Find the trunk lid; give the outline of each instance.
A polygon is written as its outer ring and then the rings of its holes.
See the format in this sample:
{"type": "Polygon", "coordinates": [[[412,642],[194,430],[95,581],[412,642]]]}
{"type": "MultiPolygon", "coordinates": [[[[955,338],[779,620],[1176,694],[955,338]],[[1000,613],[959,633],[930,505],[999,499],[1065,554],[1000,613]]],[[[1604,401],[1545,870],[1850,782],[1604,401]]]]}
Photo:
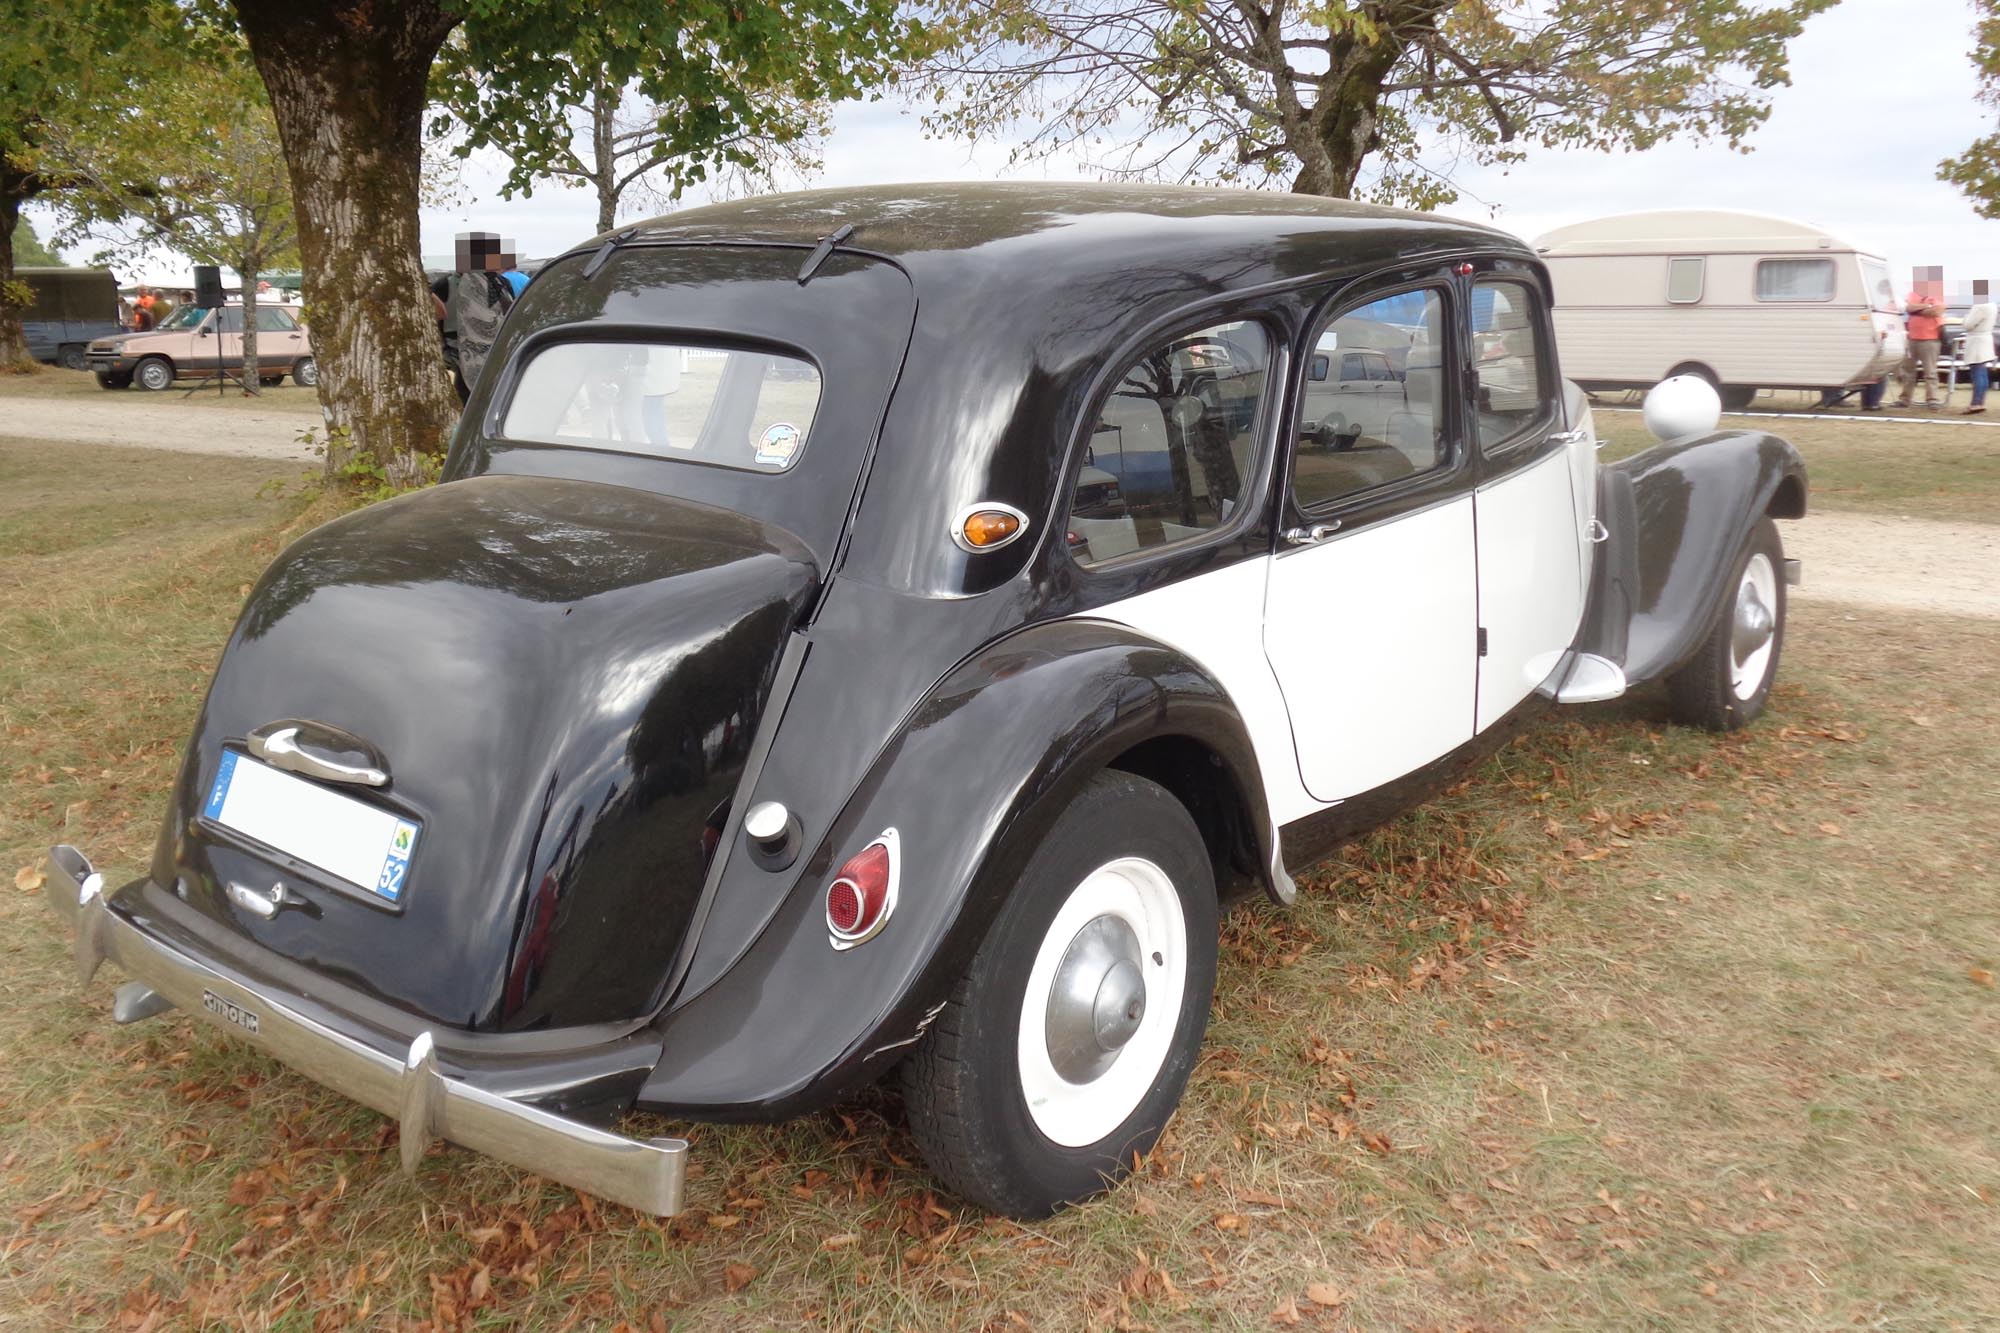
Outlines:
{"type": "Polygon", "coordinates": [[[634,1021],[654,1009],[700,893],[713,834],[744,766],[785,641],[819,588],[821,574],[807,545],[771,521],[629,487],[547,476],[487,476],[458,481],[366,509],[312,532],[281,555],[254,591],[226,648],[184,765],[154,868],[155,878],[232,933],[422,1017],[473,1032],[634,1021]],[[283,719],[303,719],[365,741],[389,774],[383,787],[315,783],[420,826],[399,897],[394,903],[219,822],[209,802],[228,751],[245,764],[249,733],[283,719]],[[276,881],[288,888],[286,906],[264,917],[230,896],[231,883],[263,891],[276,881]]]}

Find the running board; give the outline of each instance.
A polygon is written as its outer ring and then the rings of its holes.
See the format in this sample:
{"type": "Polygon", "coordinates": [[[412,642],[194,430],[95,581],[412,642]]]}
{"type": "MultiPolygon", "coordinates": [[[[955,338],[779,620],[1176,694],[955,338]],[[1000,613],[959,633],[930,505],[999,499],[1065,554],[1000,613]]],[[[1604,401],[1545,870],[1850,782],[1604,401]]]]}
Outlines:
{"type": "Polygon", "coordinates": [[[1604,657],[1591,653],[1576,653],[1556,694],[1557,703],[1576,704],[1609,700],[1620,697],[1626,692],[1627,682],[1622,668],[1604,657]]]}

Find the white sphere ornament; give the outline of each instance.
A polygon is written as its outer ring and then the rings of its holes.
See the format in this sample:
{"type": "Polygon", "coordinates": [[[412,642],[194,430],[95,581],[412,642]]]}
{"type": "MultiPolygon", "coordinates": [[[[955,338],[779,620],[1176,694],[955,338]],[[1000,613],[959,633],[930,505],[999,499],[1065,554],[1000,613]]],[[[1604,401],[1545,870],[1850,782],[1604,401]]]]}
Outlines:
{"type": "Polygon", "coordinates": [[[1713,432],[1719,424],[1722,406],[1718,393],[1708,381],[1700,376],[1683,374],[1667,378],[1650,390],[1644,400],[1643,415],[1646,427],[1657,439],[1664,441],[1713,432]]]}

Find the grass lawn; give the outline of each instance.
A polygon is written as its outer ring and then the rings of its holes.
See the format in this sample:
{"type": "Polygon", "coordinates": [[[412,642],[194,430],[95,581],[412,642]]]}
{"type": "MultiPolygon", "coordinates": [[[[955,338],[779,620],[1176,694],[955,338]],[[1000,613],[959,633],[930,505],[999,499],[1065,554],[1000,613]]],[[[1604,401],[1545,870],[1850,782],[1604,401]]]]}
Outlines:
{"type": "MultiPolygon", "coordinates": [[[[1805,417],[1789,420],[1724,416],[1723,428],[1769,431],[1796,444],[1808,465],[1812,508],[1871,512],[1955,521],[2000,523],[2000,428],[1977,425],[1934,426],[1862,418],[1852,420],[1805,417]]],[[[1637,412],[1599,410],[1593,415],[1607,461],[1632,454],[1654,443],[1637,412]]]]}
{"type": "MultiPolygon", "coordinates": [[[[442,1145],[405,1181],[390,1124],[179,1013],[121,1030],[108,1022],[113,967],[79,995],[66,938],[25,876],[0,890],[0,1328],[996,1328],[1991,1327],[2000,1311],[2000,899],[1993,893],[2000,822],[2000,624],[1798,603],[1771,716],[1727,739],[1667,727],[1654,692],[1560,716],[1508,748],[1466,785],[1313,872],[1295,911],[1250,904],[1228,919],[1214,1025],[1184,1106],[1138,1180],[1107,1198],[1031,1228],[985,1217],[934,1194],[886,1096],[783,1127],[695,1127],[690,1212],[663,1225],[442,1145]]],[[[299,501],[258,495],[297,466],[94,447],[0,443],[0,869],[33,868],[52,840],[83,844],[116,883],[140,872],[205,681],[244,591],[301,517],[299,501]]]]}

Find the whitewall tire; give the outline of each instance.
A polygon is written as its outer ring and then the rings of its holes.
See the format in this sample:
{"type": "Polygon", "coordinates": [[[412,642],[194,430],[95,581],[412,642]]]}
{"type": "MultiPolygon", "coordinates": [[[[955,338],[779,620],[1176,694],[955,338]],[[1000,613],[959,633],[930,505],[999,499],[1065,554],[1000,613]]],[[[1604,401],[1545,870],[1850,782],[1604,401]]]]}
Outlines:
{"type": "Polygon", "coordinates": [[[1765,516],[1757,521],[1731,569],[1732,576],[1714,624],[1690,660],[1667,679],[1675,719],[1683,723],[1716,731],[1736,730],[1756,719],[1765,710],[1776,676],[1784,640],[1787,604],[1782,543],[1774,521],[1765,516]]]}
{"type": "Polygon", "coordinates": [[[933,1025],[902,1069],[912,1132],[932,1170],[963,1199],[1015,1217],[1038,1217],[1102,1191],[1130,1170],[1133,1155],[1148,1151],[1171,1116],[1199,1051],[1214,987],[1218,923],[1213,874],[1200,832],[1180,802],[1157,783],[1109,770],[1092,778],[1046,835],[933,1025]]]}

